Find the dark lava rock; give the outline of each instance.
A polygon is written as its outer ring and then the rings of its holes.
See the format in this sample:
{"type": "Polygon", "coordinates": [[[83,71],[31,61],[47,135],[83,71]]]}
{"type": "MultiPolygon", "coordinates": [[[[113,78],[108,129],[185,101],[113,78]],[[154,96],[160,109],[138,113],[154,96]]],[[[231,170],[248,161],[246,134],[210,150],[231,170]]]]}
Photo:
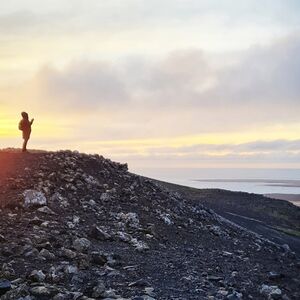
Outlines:
{"type": "Polygon", "coordinates": [[[11,288],[11,282],[7,280],[3,279],[0,279],[0,295],[3,295],[8,292],[11,288]]]}
{"type": "Polygon", "coordinates": [[[297,258],[271,242],[227,220],[206,207],[200,201],[170,190],[152,180],[128,172],[127,165],[117,163],[98,155],[90,155],[68,151],[32,153],[28,155],[0,152],[0,278],[8,279],[0,281],[0,300],[76,300],[86,300],[91,298],[160,300],[181,299],[263,299],[267,297],[287,297],[292,300],[299,298],[299,263],[297,258]],[[277,280],[275,284],[268,285],[270,280],[277,280]],[[278,278],[278,274],[288,274],[288,276],[278,278]]]}
{"type": "Polygon", "coordinates": [[[109,240],[111,239],[111,235],[106,232],[102,229],[97,226],[93,226],[91,230],[90,235],[91,238],[96,238],[94,239],[105,241],[105,240],[109,240]]]}
{"type": "Polygon", "coordinates": [[[128,286],[131,287],[149,287],[152,285],[149,282],[143,279],[140,279],[134,282],[129,283],[128,286]]]}
{"type": "Polygon", "coordinates": [[[272,271],[268,273],[268,278],[271,280],[277,280],[284,277],[284,275],[280,273],[272,272],[272,271]]]}
{"type": "Polygon", "coordinates": [[[106,256],[104,254],[100,252],[95,251],[91,253],[92,262],[96,264],[97,265],[98,265],[102,266],[106,264],[108,260],[106,256]]]}
{"type": "Polygon", "coordinates": [[[207,276],[207,278],[209,281],[213,281],[217,282],[223,279],[222,277],[216,276],[207,276]]]}

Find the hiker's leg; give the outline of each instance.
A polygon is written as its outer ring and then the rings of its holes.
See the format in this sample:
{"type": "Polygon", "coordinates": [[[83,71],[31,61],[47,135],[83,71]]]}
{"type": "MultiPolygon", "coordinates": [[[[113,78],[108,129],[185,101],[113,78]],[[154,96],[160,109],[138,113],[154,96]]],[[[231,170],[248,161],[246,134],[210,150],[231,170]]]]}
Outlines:
{"type": "Polygon", "coordinates": [[[24,139],[23,142],[22,152],[25,152],[26,150],[26,139],[24,139]]]}
{"type": "Polygon", "coordinates": [[[26,152],[27,151],[26,146],[27,148],[28,138],[24,138],[23,146],[22,151],[22,152],[26,152]]]}

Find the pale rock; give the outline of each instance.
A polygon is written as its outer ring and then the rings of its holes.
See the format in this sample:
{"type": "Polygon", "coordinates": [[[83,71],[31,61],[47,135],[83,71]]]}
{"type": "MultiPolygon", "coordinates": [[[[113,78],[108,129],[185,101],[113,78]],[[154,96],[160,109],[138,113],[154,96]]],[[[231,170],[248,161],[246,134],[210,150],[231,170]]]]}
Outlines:
{"type": "Polygon", "coordinates": [[[23,194],[24,198],[24,205],[25,207],[29,207],[42,206],[47,205],[47,200],[44,194],[41,192],[34,190],[25,190],[23,194]]]}
{"type": "Polygon", "coordinates": [[[73,246],[76,250],[80,252],[84,252],[88,250],[90,248],[91,244],[91,243],[88,239],[84,238],[78,238],[73,242],[73,246]]]}
{"type": "Polygon", "coordinates": [[[282,295],[282,291],[277,287],[279,286],[269,286],[264,284],[261,286],[260,293],[265,295],[269,298],[267,299],[280,299],[282,295]]]}
{"type": "Polygon", "coordinates": [[[130,242],[136,249],[137,251],[141,252],[147,250],[149,250],[150,249],[148,245],[146,243],[135,238],[133,238],[130,242]]]}
{"type": "Polygon", "coordinates": [[[56,215],[56,213],[52,211],[49,207],[45,206],[43,206],[39,208],[38,207],[37,211],[48,215],[56,215]]]}

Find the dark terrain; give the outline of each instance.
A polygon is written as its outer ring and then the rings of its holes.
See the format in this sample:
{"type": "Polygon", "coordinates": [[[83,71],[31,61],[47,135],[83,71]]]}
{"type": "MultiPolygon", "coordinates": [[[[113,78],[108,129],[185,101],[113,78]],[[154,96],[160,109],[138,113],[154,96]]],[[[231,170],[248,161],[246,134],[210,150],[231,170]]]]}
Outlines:
{"type": "MultiPolygon", "coordinates": [[[[87,155],[69,151],[48,153],[32,153],[24,154],[4,151],[0,154],[0,299],[34,300],[39,299],[131,299],[135,300],[176,299],[299,299],[300,263],[295,253],[286,246],[280,246],[227,220],[210,209],[213,199],[224,199],[229,203],[231,198],[242,198],[239,194],[205,190],[200,200],[197,195],[185,194],[183,190],[168,186],[128,172],[127,165],[116,163],[97,155],[87,155]]],[[[286,208],[287,218],[279,218],[282,226],[290,226],[298,216],[286,208]]],[[[277,217],[268,216],[268,222],[273,225],[277,217]]],[[[222,213],[222,206],[216,205],[215,211],[222,213]]],[[[273,205],[272,200],[264,206],[273,205]]]]}
{"type": "Polygon", "coordinates": [[[255,232],[280,245],[287,244],[300,256],[300,208],[287,201],[275,199],[256,194],[240,192],[233,192],[225,190],[215,189],[197,189],[165,182],[157,181],[157,183],[169,189],[180,193],[186,198],[199,202],[207,207],[212,209],[222,216],[250,230],[255,232]]]}
{"type": "Polygon", "coordinates": [[[277,199],[286,200],[293,203],[298,206],[300,206],[300,194],[283,194],[273,193],[264,195],[270,198],[277,199]]]}

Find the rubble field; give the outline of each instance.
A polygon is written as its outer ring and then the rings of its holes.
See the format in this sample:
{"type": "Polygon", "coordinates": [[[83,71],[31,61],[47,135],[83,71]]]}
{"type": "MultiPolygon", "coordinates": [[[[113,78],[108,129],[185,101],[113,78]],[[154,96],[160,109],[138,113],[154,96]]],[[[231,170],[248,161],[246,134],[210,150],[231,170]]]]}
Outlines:
{"type": "Polygon", "coordinates": [[[300,299],[300,261],[287,245],[279,246],[227,220],[194,199],[188,199],[149,179],[130,173],[126,164],[117,163],[98,155],[89,155],[71,151],[41,152],[24,154],[11,151],[1,151],[0,159],[0,300],[22,300],[129,299],[135,300],[192,299],[300,299]]]}

